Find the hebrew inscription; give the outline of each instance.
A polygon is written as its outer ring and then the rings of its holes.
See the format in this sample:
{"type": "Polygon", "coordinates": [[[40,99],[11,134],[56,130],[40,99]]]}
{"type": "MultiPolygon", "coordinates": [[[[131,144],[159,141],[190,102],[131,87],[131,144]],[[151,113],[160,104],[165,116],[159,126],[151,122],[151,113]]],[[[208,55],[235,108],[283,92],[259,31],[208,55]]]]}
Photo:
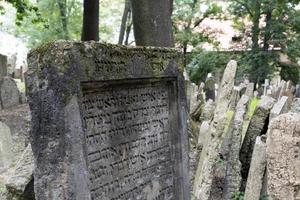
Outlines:
{"type": "Polygon", "coordinates": [[[91,184],[90,189],[93,200],[147,200],[151,199],[156,200],[166,200],[175,198],[174,181],[174,155],[172,141],[172,136],[170,126],[170,87],[169,82],[150,82],[135,84],[129,83],[93,86],[92,88],[83,85],[83,96],[82,100],[83,120],[85,127],[89,176],[91,184]]]}

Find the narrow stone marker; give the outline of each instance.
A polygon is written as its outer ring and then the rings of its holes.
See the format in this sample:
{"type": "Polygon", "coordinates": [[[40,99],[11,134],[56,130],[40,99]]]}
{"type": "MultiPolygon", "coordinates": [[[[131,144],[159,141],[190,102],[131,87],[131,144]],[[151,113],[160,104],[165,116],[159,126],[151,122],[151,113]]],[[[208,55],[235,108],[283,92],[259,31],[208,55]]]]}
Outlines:
{"type": "Polygon", "coordinates": [[[239,153],[241,146],[242,136],[243,122],[246,114],[246,110],[249,102],[249,98],[247,95],[243,95],[239,101],[237,105],[232,125],[229,129],[229,145],[227,162],[226,169],[226,175],[225,179],[223,196],[225,200],[231,200],[234,194],[234,193],[238,192],[241,184],[241,164],[239,158],[239,153]]]}
{"type": "Polygon", "coordinates": [[[258,136],[256,139],[255,145],[252,156],[251,164],[247,181],[244,200],[259,200],[260,198],[261,191],[263,182],[264,174],[266,166],[266,136],[258,136]]]}
{"type": "Polygon", "coordinates": [[[35,192],[37,200],[59,200],[63,199],[90,200],[166,199],[186,200],[190,198],[188,155],[187,110],[183,75],[180,67],[181,59],[180,53],[175,50],[166,48],[146,48],[142,47],[130,48],[92,42],[62,42],[48,44],[30,53],[28,62],[29,66],[27,85],[33,125],[31,134],[32,140],[32,146],[36,167],[34,175],[35,192]]]}
{"type": "Polygon", "coordinates": [[[296,200],[300,199],[300,140],[300,114],[292,113],[286,113],[288,114],[283,114],[273,119],[269,125],[269,129],[267,141],[267,159],[268,181],[268,191],[269,199],[274,200],[296,200]]]}
{"type": "Polygon", "coordinates": [[[242,192],[245,188],[249,170],[253,151],[256,138],[256,137],[266,133],[267,131],[268,120],[271,108],[272,108],[275,102],[276,101],[272,98],[268,96],[263,96],[260,103],[255,110],[252,118],[249,125],[245,136],[243,142],[240,153],[240,158],[242,165],[242,184],[241,186],[242,192]]]}
{"type": "Polygon", "coordinates": [[[228,110],[230,102],[230,95],[233,89],[235,76],[237,67],[237,61],[231,60],[228,64],[225,70],[220,87],[219,93],[217,99],[217,103],[216,108],[214,114],[214,118],[211,123],[209,133],[208,131],[207,141],[210,141],[208,145],[206,145],[201,154],[197,169],[196,175],[194,183],[193,192],[196,198],[203,200],[210,200],[210,198],[213,182],[215,165],[219,156],[220,144],[222,143],[224,135],[224,131],[226,124],[227,118],[226,114],[228,110]]]}

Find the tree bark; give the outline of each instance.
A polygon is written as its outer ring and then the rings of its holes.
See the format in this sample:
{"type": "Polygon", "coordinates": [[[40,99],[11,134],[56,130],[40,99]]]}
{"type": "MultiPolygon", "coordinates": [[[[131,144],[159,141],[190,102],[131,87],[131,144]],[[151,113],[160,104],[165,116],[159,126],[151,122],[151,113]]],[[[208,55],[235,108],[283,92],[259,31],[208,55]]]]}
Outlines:
{"type": "Polygon", "coordinates": [[[125,3],[124,11],[123,13],[121,25],[120,30],[119,39],[118,44],[123,44],[124,37],[125,35],[125,30],[126,32],[128,18],[130,17],[131,8],[130,7],[130,0],[126,0],[125,3]]]}
{"type": "Polygon", "coordinates": [[[132,2],[133,24],[134,28],[134,32],[136,45],[141,46],[153,46],[174,47],[174,41],[172,31],[172,24],[171,20],[172,8],[172,0],[131,0],[132,2]]]}
{"type": "Polygon", "coordinates": [[[67,9],[67,1],[65,0],[57,0],[58,5],[59,7],[61,18],[62,25],[63,31],[63,39],[68,40],[69,38],[68,26],[67,9]]]}
{"type": "Polygon", "coordinates": [[[93,40],[98,41],[99,39],[99,0],[84,0],[84,8],[83,21],[82,38],[81,36],[82,41],[88,41],[93,40]]]}

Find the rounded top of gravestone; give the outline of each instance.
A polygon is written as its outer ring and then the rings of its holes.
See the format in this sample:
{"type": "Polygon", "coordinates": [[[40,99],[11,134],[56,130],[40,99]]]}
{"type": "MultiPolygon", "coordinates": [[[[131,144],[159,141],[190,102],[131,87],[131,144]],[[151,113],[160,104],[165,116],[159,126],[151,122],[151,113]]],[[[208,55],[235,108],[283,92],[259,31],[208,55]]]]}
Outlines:
{"type": "Polygon", "coordinates": [[[17,86],[16,82],[10,77],[7,76],[3,78],[0,84],[0,91],[1,107],[4,109],[10,108],[20,104],[20,93],[17,86]]]}

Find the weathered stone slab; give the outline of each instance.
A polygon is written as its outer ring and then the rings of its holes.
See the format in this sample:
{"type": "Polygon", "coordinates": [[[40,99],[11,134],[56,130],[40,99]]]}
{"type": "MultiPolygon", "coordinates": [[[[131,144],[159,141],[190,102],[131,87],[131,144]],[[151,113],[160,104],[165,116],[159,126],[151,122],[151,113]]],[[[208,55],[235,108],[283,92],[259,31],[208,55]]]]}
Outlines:
{"type": "Polygon", "coordinates": [[[12,78],[8,77],[4,77],[1,81],[0,79],[0,95],[1,105],[2,109],[5,109],[10,108],[16,106],[20,104],[20,93],[15,82],[12,78]]]}
{"type": "Polygon", "coordinates": [[[278,102],[276,102],[271,110],[270,115],[270,120],[280,115],[280,114],[288,112],[288,97],[286,96],[282,96],[278,102]]]}
{"type": "Polygon", "coordinates": [[[267,159],[268,181],[268,194],[270,199],[277,200],[295,200],[300,199],[300,159],[299,161],[300,155],[299,156],[300,148],[300,115],[295,113],[288,113],[279,116],[273,119],[270,124],[269,127],[267,142],[267,159]]]}
{"type": "Polygon", "coordinates": [[[36,169],[34,175],[35,192],[37,200],[59,199],[98,200],[157,199],[189,199],[188,146],[186,98],[184,88],[184,80],[178,65],[182,62],[179,54],[176,50],[161,48],[128,48],[121,46],[114,46],[92,42],[81,43],[73,42],[55,42],[32,52],[29,56],[29,67],[27,83],[33,126],[31,135],[33,152],[36,162],[36,169]]]}
{"type": "Polygon", "coordinates": [[[213,188],[214,172],[215,166],[219,157],[220,144],[222,144],[224,136],[224,131],[226,126],[227,118],[226,114],[229,108],[230,100],[230,95],[232,92],[234,85],[234,80],[236,72],[237,66],[237,61],[231,60],[228,64],[224,72],[217,99],[217,105],[214,114],[214,118],[211,124],[209,132],[207,141],[210,141],[208,145],[202,150],[201,154],[197,169],[196,175],[194,183],[193,192],[196,198],[203,200],[207,200],[212,199],[211,196],[212,186],[213,188]]]}
{"type": "Polygon", "coordinates": [[[0,54],[0,81],[3,77],[7,76],[7,56],[0,54]]]}
{"type": "Polygon", "coordinates": [[[33,174],[34,166],[34,160],[32,152],[31,145],[28,145],[20,159],[17,163],[11,176],[6,183],[6,187],[8,192],[8,196],[9,196],[14,199],[20,199],[33,200],[35,199],[34,194],[33,174]]]}
{"type": "Polygon", "coordinates": [[[12,138],[10,128],[5,124],[1,122],[0,123],[0,171],[1,171],[8,168],[11,163],[13,159],[13,155],[12,148],[13,144],[12,143],[12,138]]]}
{"type": "Polygon", "coordinates": [[[239,191],[241,183],[241,164],[239,158],[239,154],[241,146],[242,137],[243,123],[245,117],[248,104],[250,99],[247,95],[243,95],[239,101],[237,105],[236,110],[233,121],[229,130],[228,138],[229,138],[227,153],[228,154],[226,160],[227,160],[226,167],[226,175],[224,183],[224,189],[223,196],[225,200],[230,200],[234,197],[232,196],[239,191]]]}
{"type": "Polygon", "coordinates": [[[300,98],[295,98],[293,101],[292,105],[291,106],[290,112],[296,113],[300,113],[300,98]]]}
{"type": "Polygon", "coordinates": [[[255,95],[253,94],[254,92],[254,83],[249,83],[247,86],[245,93],[245,95],[249,96],[251,98],[255,95]]]}
{"type": "Polygon", "coordinates": [[[216,90],[215,85],[215,77],[210,74],[209,74],[205,82],[205,88],[204,86],[205,96],[205,100],[208,101],[210,99],[214,101],[215,101],[216,96],[215,91],[216,90]]]}
{"type": "Polygon", "coordinates": [[[241,185],[242,190],[244,190],[246,186],[246,182],[248,175],[249,170],[253,151],[256,137],[261,135],[266,134],[267,130],[268,120],[271,108],[272,108],[275,102],[276,101],[272,98],[268,96],[263,96],[260,103],[255,110],[252,118],[250,122],[245,136],[243,142],[240,153],[240,158],[242,165],[242,187],[241,185]]]}
{"type": "Polygon", "coordinates": [[[266,166],[266,136],[258,136],[256,139],[255,145],[252,156],[251,164],[247,181],[244,200],[260,200],[260,196],[263,182],[264,174],[266,166]]]}
{"type": "Polygon", "coordinates": [[[23,153],[24,149],[25,150],[29,143],[30,122],[31,120],[30,110],[28,104],[22,104],[24,105],[19,105],[13,108],[2,110],[0,110],[0,122],[4,123],[5,124],[9,127],[11,133],[12,143],[11,150],[13,154],[13,162],[14,162],[19,159],[19,158],[23,153]]]}

